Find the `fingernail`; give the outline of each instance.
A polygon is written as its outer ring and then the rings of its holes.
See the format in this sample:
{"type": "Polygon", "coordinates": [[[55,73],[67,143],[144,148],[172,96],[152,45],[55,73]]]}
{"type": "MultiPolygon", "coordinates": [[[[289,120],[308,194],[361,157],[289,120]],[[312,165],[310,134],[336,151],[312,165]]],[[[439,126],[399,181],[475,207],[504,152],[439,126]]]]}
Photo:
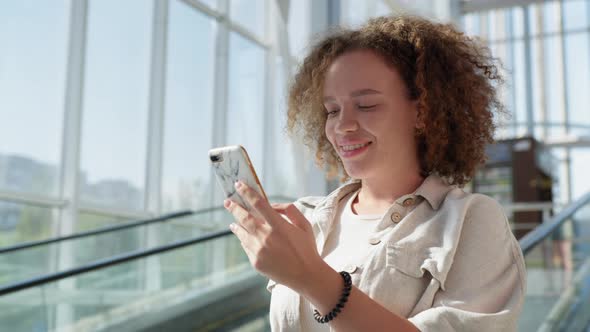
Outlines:
{"type": "Polygon", "coordinates": [[[231,200],[227,199],[225,199],[224,202],[224,206],[225,208],[229,208],[229,207],[231,204],[231,200]]]}
{"type": "Polygon", "coordinates": [[[238,181],[235,182],[235,188],[239,189],[240,188],[242,187],[242,182],[238,180],[238,181]]]}
{"type": "Polygon", "coordinates": [[[232,222],[229,226],[229,228],[233,231],[235,227],[235,226],[232,222]]]}

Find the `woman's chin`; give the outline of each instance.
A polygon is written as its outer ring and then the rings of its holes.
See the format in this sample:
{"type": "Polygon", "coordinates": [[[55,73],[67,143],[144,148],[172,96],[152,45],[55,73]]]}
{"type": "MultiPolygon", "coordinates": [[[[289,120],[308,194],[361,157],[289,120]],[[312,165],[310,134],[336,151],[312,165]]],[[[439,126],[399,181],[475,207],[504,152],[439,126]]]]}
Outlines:
{"type": "Polygon", "coordinates": [[[362,179],[367,177],[368,175],[367,169],[356,166],[345,165],[345,168],[346,172],[350,178],[355,179],[362,179]]]}

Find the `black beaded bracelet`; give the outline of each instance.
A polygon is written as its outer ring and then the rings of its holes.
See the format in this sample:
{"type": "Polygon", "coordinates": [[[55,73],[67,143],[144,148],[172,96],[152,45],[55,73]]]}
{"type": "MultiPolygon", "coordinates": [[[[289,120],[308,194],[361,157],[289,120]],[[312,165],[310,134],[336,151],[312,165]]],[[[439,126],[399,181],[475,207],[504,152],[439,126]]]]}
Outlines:
{"type": "Polygon", "coordinates": [[[345,271],[341,271],[340,274],[344,281],[344,286],[342,295],[338,303],[333,310],[326,315],[322,317],[317,309],[314,309],[314,316],[315,320],[319,323],[326,323],[334,319],[344,306],[347,301],[351,291],[352,287],[352,282],[351,277],[349,273],[345,271]]]}

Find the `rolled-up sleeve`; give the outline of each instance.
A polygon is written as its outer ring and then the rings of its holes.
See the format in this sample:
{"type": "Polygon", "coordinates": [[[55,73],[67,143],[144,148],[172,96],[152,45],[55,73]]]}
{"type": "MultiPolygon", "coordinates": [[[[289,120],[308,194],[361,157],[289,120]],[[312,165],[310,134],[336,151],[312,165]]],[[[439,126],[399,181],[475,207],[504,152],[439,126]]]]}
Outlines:
{"type": "Polygon", "coordinates": [[[524,300],[526,276],[524,261],[519,245],[514,237],[501,207],[497,202],[484,196],[479,196],[467,212],[452,264],[444,282],[444,286],[435,293],[431,307],[416,314],[408,319],[421,331],[475,331],[479,332],[494,331],[516,331],[518,319],[524,300]]]}

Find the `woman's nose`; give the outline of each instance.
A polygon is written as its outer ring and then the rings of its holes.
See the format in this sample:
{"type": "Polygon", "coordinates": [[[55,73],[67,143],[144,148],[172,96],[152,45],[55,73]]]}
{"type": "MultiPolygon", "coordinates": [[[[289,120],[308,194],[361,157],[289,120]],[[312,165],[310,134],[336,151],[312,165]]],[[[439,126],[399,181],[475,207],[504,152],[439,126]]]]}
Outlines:
{"type": "Polygon", "coordinates": [[[353,110],[343,108],[340,112],[336,124],[335,129],[337,133],[341,133],[352,132],[358,130],[359,126],[358,122],[354,114],[353,110]]]}

